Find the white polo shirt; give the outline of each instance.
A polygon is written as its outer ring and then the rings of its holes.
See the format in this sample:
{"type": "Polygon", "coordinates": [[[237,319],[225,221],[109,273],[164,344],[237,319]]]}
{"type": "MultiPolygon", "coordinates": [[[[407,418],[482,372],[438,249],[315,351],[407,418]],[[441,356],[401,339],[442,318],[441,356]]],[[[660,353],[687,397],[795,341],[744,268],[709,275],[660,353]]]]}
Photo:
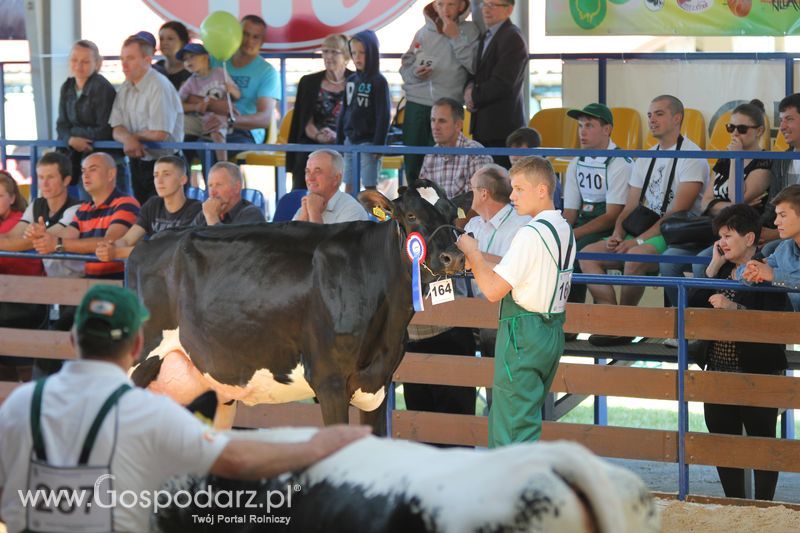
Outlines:
{"type": "MultiPolygon", "coordinates": [[[[156,492],[171,476],[188,473],[206,475],[228,441],[228,436],[217,435],[185,409],[165,396],[159,396],[140,388],[134,388],[123,395],[116,406],[104,420],[89,459],[89,465],[106,465],[111,456],[116,424],[118,426],[110,473],[114,475],[113,488],[118,498],[123,491],[130,490],[138,494],[156,492]]],[[[67,362],[62,370],[48,379],[44,389],[41,422],[48,462],[56,466],[71,466],[76,464],[87,433],[102,404],[118,386],[131,382],[122,369],[113,363],[81,360],[67,362]]],[[[20,502],[18,490],[26,490],[32,445],[30,422],[30,410],[34,384],[29,383],[18,387],[0,407],[0,485],[2,492],[0,511],[10,533],[24,529],[26,513],[20,502]]],[[[132,532],[147,531],[152,508],[137,506],[129,508],[119,505],[113,509],[114,530],[132,532]]]]}
{"type": "MultiPolygon", "coordinates": [[[[322,214],[322,224],[330,224],[362,220],[368,220],[368,214],[362,205],[354,198],[350,195],[338,190],[328,202],[325,209],[322,214]]],[[[293,220],[298,220],[302,207],[294,215],[293,220]]]]}
{"type": "MultiPolygon", "coordinates": [[[[543,219],[551,223],[559,236],[562,249],[562,255],[566,255],[570,240],[570,226],[558,210],[547,210],[539,213],[531,223],[519,229],[506,253],[499,264],[495,266],[494,271],[512,286],[512,298],[519,305],[530,312],[547,313],[558,281],[558,268],[545,247],[545,241],[554,258],[558,259],[558,247],[552,233],[546,226],[534,221],[543,219]],[[538,232],[530,227],[532,225],[537,228],[538,232]]],[[[571,268],[577,251],[573,245],[566,267],[571,268]]]]}
{"type": "MultiPolygon", "coordinates": [[[[474,217],[468,221],[465,227],[465,231],[472,234],[478,242],[479,248],[482,252],[496,255],[501,257],[505,255],[517,231],[533,219],[527,215],[518,215],[510,203],[502,208],[488,221],[479,216],[474,217]]],[[[473,292],[476,296],[481,295],[479,286],[472,280],[473,292]]]]}

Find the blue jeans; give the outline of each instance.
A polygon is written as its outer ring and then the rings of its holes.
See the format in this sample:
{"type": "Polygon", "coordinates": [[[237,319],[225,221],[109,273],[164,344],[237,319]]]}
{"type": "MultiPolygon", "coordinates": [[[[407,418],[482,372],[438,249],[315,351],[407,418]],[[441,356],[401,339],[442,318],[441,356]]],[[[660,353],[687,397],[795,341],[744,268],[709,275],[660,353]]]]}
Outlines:
{"type": "MultiPolygon", "coordinates": [[[[372,153],[360,153],[360,186],[375,188],[377,184],[377,180],[381,165],[380,155],[372,153]]],[[[352,184],[353,178],[352,174],[355,154],[351,152],[344,153],[345,164],[343,182],[352,184]]],[[[345,138],[344,145],[350,145],[354,144],[345,138]]],[[[369,145],[372,143],[357,143],[360,145],[369,145]]]]}
{"type": "MultiPolygon", "coordinates": [[[[685,272],[691,271],[694,278],[705,278],[706,264],[676,263],[660,263],[660,275],[663,277],[683,277],[685,272]]],[[[670,247],[665,250],[662,255],[679,256],[711,257],[713,252],[710,245],[707,249],[700,250],[697,248],[684,248],[670,247]]],[[[677,307],[677,288],[665,287],[664,291],[668,302],[672,307],[677,307]]]]}

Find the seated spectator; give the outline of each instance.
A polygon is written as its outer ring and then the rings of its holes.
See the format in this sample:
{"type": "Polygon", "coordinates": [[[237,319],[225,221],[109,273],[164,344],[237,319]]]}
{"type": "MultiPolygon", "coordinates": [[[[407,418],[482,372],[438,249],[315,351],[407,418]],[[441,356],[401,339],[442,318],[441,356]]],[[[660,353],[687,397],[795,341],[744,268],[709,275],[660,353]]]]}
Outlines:
{"type": "Polygon", "coordinates": [[[56,126],[58,140],[67,142],[68,148],[58,148],[69,156],[71,163],[71,171],[67,174],[75,177],[81,194],[81,200],[88,200],[87,196],[78,178],[81,174],[81,162],[84,157],[93,151],[93,141],[112,140],[112,132],[109,119],[117,92],[109,81],[99,73],[102,65],[102,58],[96,44],[87,40],[79,40],[72,47],[69,57],[71,76],[61,85],[58,115],[56,126]]]}
{"type": "Polygon", "coordinates": [[[218,224],[237,224],[258,223],[266,221],[260,209],[250,202],[242,198],[243,179],[240,168],[236,164],[225,161],[220,161],[213,165],[209,172],[208,185],[209,197],[202,203],[202,211],[196,215],[193,224],[200,226],[210,226],[218,224]]]}
{"type": "MultiPolygon", "coordinates": [[[[419,179],[427,179],[439,185],[445,192],[449,199],[467,192],[470,188],[470,179],[478,169],[493,162],[492,157],[488,155],[456,155],[426,154],[423,161],[422,168],[419,175],[419,179]]],[[[480,143],[468,139],[462,134],[464,115],[463,106],[453,99],[445,97],[437,100],[431,109],[430,122],[436,147],[483,148],[480,143]]]]}
{"type": "MultiPolygon", "coordinates": [[[[26,230],[34,223],[42,223],[48,232],[58,237],[65,227],[71,223],[80,204],[79,200],[68,195],[68,187],[72,182],[70,159],[66,155],[56,152],[48,152],[39,159],[36,166],[38,188],[40,196],[29,205],[20,219],[11,230],[0,236],[0,250],[9,251],[25,251],[34,249],[33,242],[25,237],[26,230]]],[[[83,264],[78,262],[44,259],[43,264],[48,277],[74,277],[83,273],[83,264]]]]}
{"type": "MultiPolygon", "coordinates": [[[[241,97],[241,91],[222,67],[211,68],[209,55],[204,46],[198,43],[190,43],[178,52],[178,58],[184,61],[186,67],[192,74],[185,82],[179,91],[184,113],[184,134],[201,139],[205,138],[217,143],[225,143],[228,117],[232,115],[232,108],[223,117],[207,110],[210,100],[220,100],[228,102],[228,97],[235,101],[241,97]]],[[[227,159],[227,150],[219,149],[215,151],[218,160],[223,161],[227,159]]]]}
{"type": "MultiPolygon", "coordinates": [[[[466,0],[436,0],[423,7],[425,25],[417,31],[408,50],[401,58],[400,74],[403,80],[403,90],[407,98],[403,123],[403,144],[410,146],[430,146],[434,144],[430,123],[431,109],[437,98],[448,97],[464,106],[463,90],[468,78],[473,72],[480,31],[474,22],[465,20],[470,13],[470,2],[466,0]]],[[[412,184],[419,176],[423,159],[422,154],[405,154],[404,165],[407,182],[412,184]]]]}
{"type": "MultiPolygon", "coordinates": [[[[750,260],[745,267],[738,270],[738,278],[743,280],[747,283],[757,283],[768,282],[775,286],[796,289],[800,289],[800,184],[789,185],[773,199],[776,211],[776,218],[775,223],[781,242],[775,251],[764,260],[750,260]]],[[[800,310],[800,293],[795,292],[787,294],[795,312],[800,310]]]]}
{"type": "MultiPolygon", "coordinates": [[[[541,137],[538,131],[529,127],[521,127],[514,131],[507,137],[505,145],[508,148],[538,148],[541,144],[541,137]]],[[[563,209],[563,196],[561,180],[557,178],[553,199],[555,208],[559,210],[563,209]]],[[[526,156],[521,156],[513,155],[508,157],[512,165],[517,161],[526,156]]]]}
{"type": "MultiPolygon", "coordinates": [[[[753,100],[749,103],[741,104],[734,109],[726,129],[732,135],[728,150],[733,151],[760,151],[760,140],[765,131],[765,117],[763,103],[758,100],[753,100]]],[[[701,205],[703,214],[714,216],[735,202],[735,159],[719,159],[712,169],[712,179],[705,191],[701,205]]],[[[755,207],[759,214],[763,213],[767,200],[769,188],[774,179],[771,169],[773,161],[769,159],[745,159],[743,163],[744,193],[744,203],[755,207]]],[[[694,277],[705,277],[705,264],[660,263],[660,275],[671,277],[682,277],[685,272],[691,270],[694,277]]],[[[686,256],[712,257],[713,246],[705,248],[701,246],[682,245],[669,247],[663,254],[667,256],[681,255],[686,256]]],[[[665,293],[671,306],[677,306],[677,288],[665,288],[665,293]]]]}
{"type": "MultiPolygon", "coordinates": [[[[320,46],[325,70],[303,76],[298,82],[297,91],[288,142],[302,144],[335,144],[337,124],[341,112],[346,78],[353,74],[352,70],[345,68],[350,59],[347,37],[341,33],[327,36],[320,46]]],[[[301,152],[286,152],[286,168],[292,173],[293,189],[305,189],[305,169],[309,153],[301,152]]]]}
{"type": "MultiPolygon", "coordinates": [[[[610,237],[626,201],[628,193],[628,183],[633,166],[633,161],[627,157],[576,157],[570,162],[566,172],[564,207],[563,216],[572,226],[578,249],[606,238],[610,237]]],[[[611,139],[613,127],[613,116],[609,108],[602,104],[592,103],[581,109],[570,109],[567,114],[579,123],[578,127],[580,147],[586,150],[613,150],[618,148],[611,139]]],[[[572,284],[568,302],[584,303],[586,296],[586,284],[572,284]]],[[[580,273],[580,267],[576,263],[573,273],[580,273]]],[[[575,334],[567,334],[570,339],[575,334]]]]}
{"type": "Polygon", "coordinates": [[[335,150],[321,149],[309,154],[305,171],[308,194],[302,198],[301,206],[292,220],[326,224],[359,220],[368,220],[368,215],[364,208],[352,196],[340,191],[344,169],[344,160],[341,154],[335,150]]]}
{"type": "MultiPolygon", "coordinates": [[[[759,215],[751,206],[739,204],[727,206],[716,215],[713,222],[715,232],[721,237],[713,246],[712,260],[705,271],[709,278],[732,279],[735,270],[752,261],[757,249],[760,228],[759,215]]],[[[787,367],[785,345],[728,341],[710,341],[705,356],[705,370],[721,372],[739,372],[765,374],[782,374],[787,367]]],[[[775,438],[778,410],[773,408],[704,403],[705,419],[709,432],[742,436],[743,429],[748,436],[775,438]]],[[[787,308],[786,294],[773,292],[741,291],[726,289],[697,291],[692,299],[692,306],[734,310],[740,309],[781,311],[787,308]]],[[[738,468],[716,467],[726,498],[745,498],[745,471],[738,468]]],[[[754,496],[760,500],[772,500],[780,473],[772,471],[754,470],[755,485],[754,496]]]]}
{"type": "Polygon", "coordinates": [[[197,200],[185,198],[184,187],[188,180],[185,161],[178,156],[164,156],[156,162],[154,170],[154,181],[158,196],[150,198],[142,207],[135,223],[122,238],[115,241],[101,241],[97,246],[95,253],[100,260],[109,261],[128,257],[136,244],[146,236],[149,237],[163,230],[191,225],[202,209],[201,203],[197,200]]]}
{"type": "MultiPolygon", "coordinates": [[[[27,206],[27,202],[20,192],[15,180],[5,170],[0,170],[0,238],[17,226],[27,206]]],[[[47,305],[0,302],[0,327],[35,329],[39,328],[47,318],[47,305]]],[[[0,275],[43,276],[44,272],[42,262],[37,259],[31,259],[0,257],[0,275]]],[[[27,358],[15,358],[0,357],[0,381],[26,381],[31,378],[32,361],[27,358]]]]}
{"type": "MultiPolygon", "coordinates": [[[[357,71],[347,78],[342,109],[337,126],[337,144],[352,145],[385,145],[390,122],[391,100],[388,83],[380,71],[379,43],[376,34],[370,30],[364,30],[353,36],[349,42],[350,53],[357,71]]],[[[366,188],[376,189],[381,163],[380,154],[363,152],[360,156],[360,182],[366,188]]],[[[350,180],[354,167],[355,157],[352,152],[346,152],[344,173],[350,180]]]]}
{"type": "MultiPolygon", "coordinates": [[[[233,128],[228,131],[226,138],[228,143],[265,143],[266,131],[272,125],[276,102],[281,98],[279,75],[260,55],[260,49],[264,42],[266,31],[266,22],[258,15],[246,15],[241,20],[243,35],[241,45],[231,58],[225,62],[225,68],[241,90],[241,97],[235,104],[233,128]]],[[[227,101],[210,101],[207,110],[221,116],[226,116],[228,112],[227,101]]],[[[223,64],[215,59],[212,62],[212,67],[219,67],[223,64]]]]}
{"type": "MultiPolygon", "coordinates": [[[[116,166],[112,157],[104,152],[96,152],[84,159],[82,176],[84,188],[91,197],[91,201],[82,203],[76,212],[73,221],[58,233],[46,231],[45,225],[40,221],[30,225],[26,230],[25,236],[33,241],[34,247],[39,254],[67,253],[93,254],[99,242],[106,240],[115,241],[123,236],[136,221],[140,207],[135,198],[123,195],[116,186],[116,166]]],[[[107,262],[85,261],[84,272],[86,277],[101,279],[124,279],[124,262],[107,262]]]]}
{"type": "Polygon", "coordinates": [[[124,40],[121,53],[121,60],[126,80],[121,87],[114,103],[109,123],[113,129],[113,138],[123,144],[124,152],[128,156],[134,195],[140,204],[156,194],[153,182],[153,171],[155,160],[162,156],[175,154],[176,149],[146,149],[143,142],[180,142],[184,140],[182,106],[176,90],[168,80],[150,67],[156,39],[147,32],[140,32],[124,40]]]}
{"type": "MultiPolygon", "coordinates": [[[[772,170],[774,180],[770,187],[770,200],[765,209],[761,238],[761,242],[765,243],[762,249],[762,255],[767,256],[771,255],[780,243],[778,232],[773,226],[775,215],[775,207],[771,197],[784,189],[789,185],[800,184],[800,159],[788,159],[784,160],[772,160],[772,170]]],[[[800,146],[800,93],[795,93],[784,98],[778,105],[780,120],[779,128],[781,133],[789,146],[786,152],[795,152],[800,146]]]]}
{"type": "MultiPolygon", "coordinates": [[[[624,209],[617,219],[612,235],[606,240],[589,245],[579,251],[592,253],[637,254],[659,255],[668,247],[660,231],[661,220],[677,211],[688,211],[699,215],[703,188],[709,176],[708,162],[704,159],[672,158],[641,158],[636,161],[630,180],[630,187],[624,209]]],[[[681,101],[671,95],[661,95],[652,100],[647,114],[650,131],[658,141],[657,150],[700,150],[697,145],[679,134],[684,113],[681,101]]],[[[658,271],[658,263],[625,262],[623,257],[617,261],[580,260],[581,271],[586,274],[604,274],[608,268],[623,269],[624,275],[643,275],[658,271]]],[[[595,303],[617,305],[617,300],[613,285],[588,285],[595,303]]],[[[626,285],[621,287],[620,305],[638,305],[645,287],[626,285]]],[[[599,346],[629,343],[633,337],[593,335],[589,339],[590,343],[599,346]]]]}
{"type": "Polygon", "coordinates": [[[182,59],[177,56],[178,52],[184,48],[190,42],[190,35],[185,25],[178,21],[172,20],[166,22],[160,27],[158,35],[159,41],[159,49],[163,57],[153,65],[156,70],[165,76],[172,83],[176,90],[179,90],[185,81],[190,77],[191,73],[185,67],[182,59]]]}

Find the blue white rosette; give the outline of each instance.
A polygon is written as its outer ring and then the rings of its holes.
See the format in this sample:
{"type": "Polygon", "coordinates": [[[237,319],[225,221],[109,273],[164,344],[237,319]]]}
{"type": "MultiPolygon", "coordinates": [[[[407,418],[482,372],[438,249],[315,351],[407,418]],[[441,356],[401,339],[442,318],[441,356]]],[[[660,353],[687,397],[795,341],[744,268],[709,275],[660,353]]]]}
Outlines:
{"type": "Polygon", "coordinates": [[[427,252],[425,240],[419,232],[412,232],[407,237],[405,245],[406,251],[412,262],[412,298],[414,310],[418,312],[424,311],[424,307],[421,286],[420,266],[425,260],[427,252]]]}

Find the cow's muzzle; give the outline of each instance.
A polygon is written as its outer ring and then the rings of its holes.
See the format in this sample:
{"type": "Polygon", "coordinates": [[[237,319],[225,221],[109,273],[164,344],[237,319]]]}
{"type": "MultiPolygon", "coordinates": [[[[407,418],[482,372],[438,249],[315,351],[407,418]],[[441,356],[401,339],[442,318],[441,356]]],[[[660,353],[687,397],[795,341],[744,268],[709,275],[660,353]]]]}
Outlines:
{"type": "Polygon", "coordinates": [[[456,250],[457,251],[450,251],[440,252],[439,259],[443,267],[446,274],[453,274],[463,272],[465,267],[465,257],[460,251],[456,250]]]}

